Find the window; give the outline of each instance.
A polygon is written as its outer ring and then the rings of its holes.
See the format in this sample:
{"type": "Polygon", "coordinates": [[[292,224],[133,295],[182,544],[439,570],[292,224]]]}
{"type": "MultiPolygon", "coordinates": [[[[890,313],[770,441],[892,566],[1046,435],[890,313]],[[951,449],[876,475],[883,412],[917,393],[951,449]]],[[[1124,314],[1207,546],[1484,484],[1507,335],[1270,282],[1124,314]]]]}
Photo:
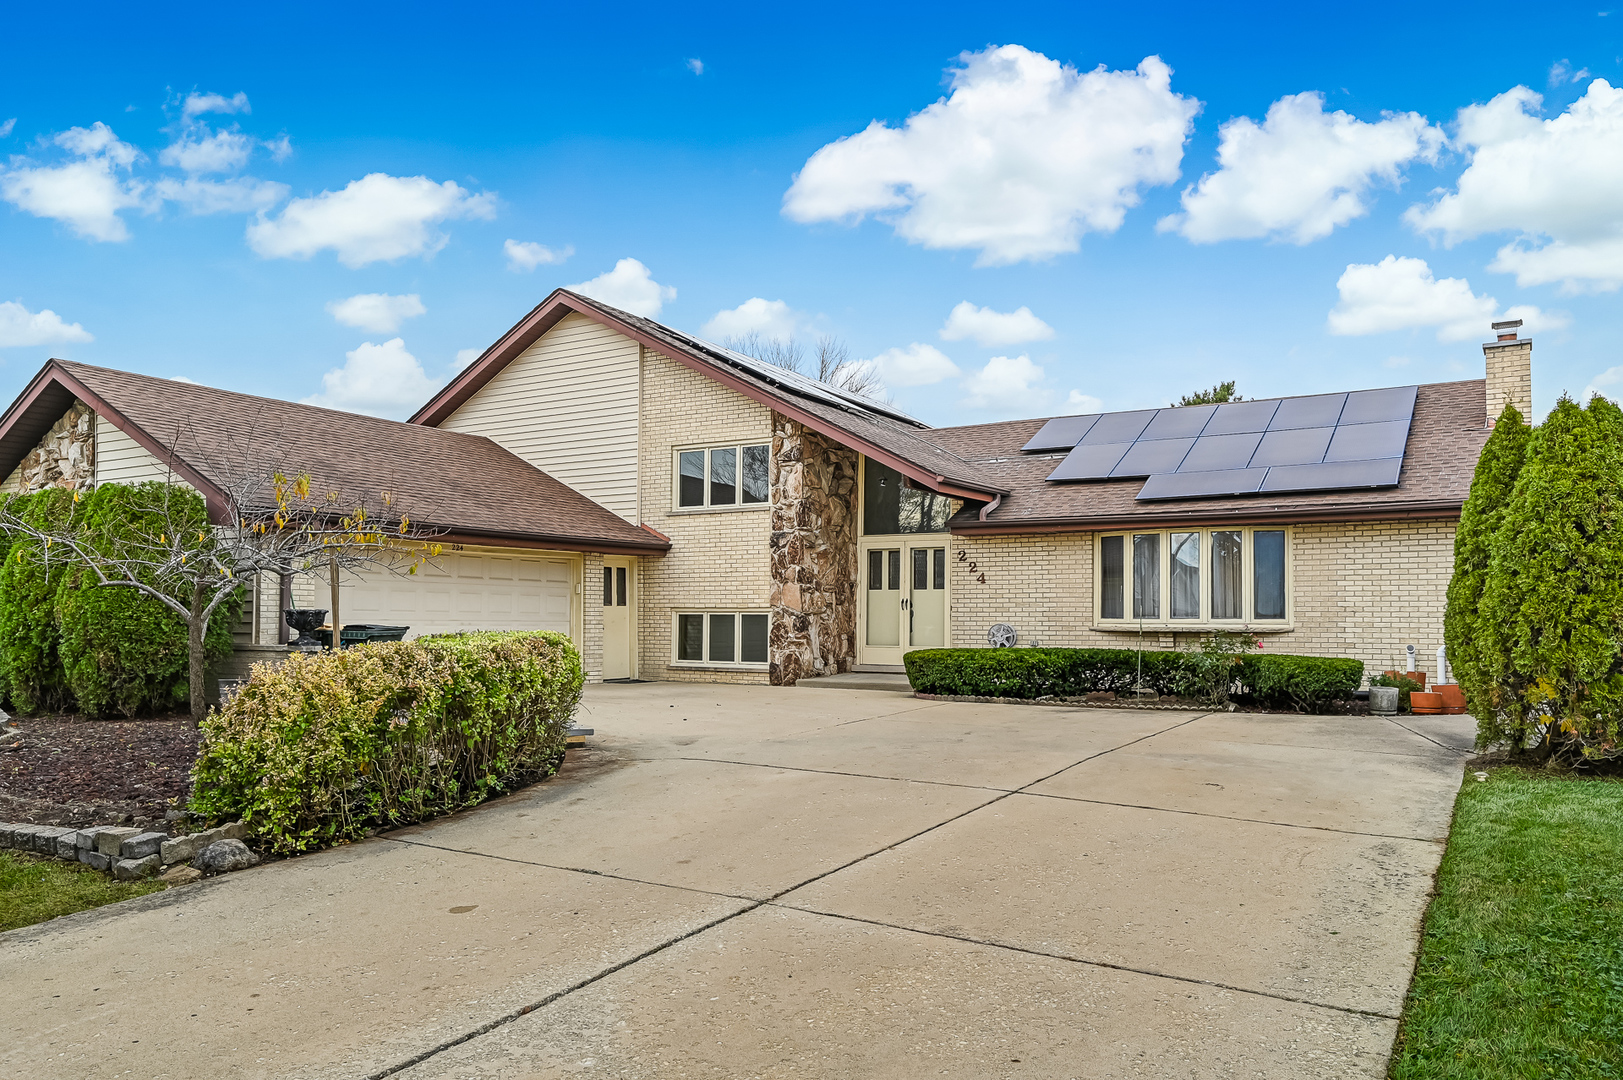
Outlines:
{"type": "Polygon", "coordinates": [[[603,607],[615,606],[626,607],[628,602],[628,580],[627,567],[603,567],[603,607]]]}
{"type": "Polygon", "coordinates": [[[1203,531],[1148,531],[1100,536],[1098,548],[1098,618],[1106,622],[1116,621],[1132,626],[1144,621],[1175,629],[1181,622],[1192,627],[1228,622],[1249,625],[1285,622],[1289,618],[1287,529],[1231,529],[1203,531]]]}
{"type": "Polygon", "coordinates": [[[863,462],[863,509],[862,518],[864,535],[883,535],[943,532],[953,511],[952,500],[946,496],[910,486],[901,473],[866,457],[863,462]]]}
{"type": "Polygon", "coordinates": [[[677,454],[677,505],[679,509],[693,509],[744,506],[766,506],[769,496],[769,444],[750,444],[681,451],[677,454]]]}
{"type": "Polygon", "coordinates": [[[706,612],[702,613],[681,613],[676,616],[674,661],[679,665],[766,665],[768,660],[769,617],[766,613],[706,612]]]}

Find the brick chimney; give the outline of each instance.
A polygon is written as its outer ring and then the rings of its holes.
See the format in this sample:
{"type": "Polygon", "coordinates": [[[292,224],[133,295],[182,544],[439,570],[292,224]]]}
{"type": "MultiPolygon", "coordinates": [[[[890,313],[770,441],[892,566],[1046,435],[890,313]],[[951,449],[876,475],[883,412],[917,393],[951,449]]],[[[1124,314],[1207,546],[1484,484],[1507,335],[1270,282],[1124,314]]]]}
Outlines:
{"type": "Polygon", "coordinates": [[[1483,345],[1486,364],[1486,424],[1492,428],[1507,402],[1515,405],[1526,421],[1531,422],[1531,399],[1532,393],[1531,361],[1532,339],[1518,337],[1518,328],[1522,326],[1522,319],[1491,323],[1497,340],[1483,345]]]}

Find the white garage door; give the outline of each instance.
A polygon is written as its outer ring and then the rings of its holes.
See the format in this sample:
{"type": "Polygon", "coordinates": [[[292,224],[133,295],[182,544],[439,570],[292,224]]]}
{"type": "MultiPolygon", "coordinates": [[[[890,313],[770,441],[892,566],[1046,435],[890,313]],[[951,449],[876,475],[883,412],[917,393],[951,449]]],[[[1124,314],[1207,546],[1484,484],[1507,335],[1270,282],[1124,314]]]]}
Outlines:
{"type": "Polygon", "coordinates": [[[344,580],[341,615],[343,623],[372,623],[410,626],[409,636],[467,630],[550,630],[571,634],[574,587],[574,563],[565,560],[516,556],[446,553],[432,563],[420,566],[416,575],[404,576],[373,572],[344,580]]]}

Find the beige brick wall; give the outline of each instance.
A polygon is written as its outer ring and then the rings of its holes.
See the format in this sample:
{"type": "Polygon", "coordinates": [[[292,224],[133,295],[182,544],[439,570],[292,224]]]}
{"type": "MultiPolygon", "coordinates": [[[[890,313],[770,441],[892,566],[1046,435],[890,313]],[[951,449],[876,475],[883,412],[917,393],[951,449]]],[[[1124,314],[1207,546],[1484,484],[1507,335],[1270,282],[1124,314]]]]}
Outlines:
{"type": "Polygon", "coordinates": [[[581,588],[582,612],[582,639],[580,643],[582,662],[589,683],[602,681],[604,637],[602,591],[603,555],[595,553],[584,553],[581,588]]]}
{"type": "Polygon", "coordinates": [[[672,539],[672,550],[664,556],[640,558],[640,601],[638,613],[639,674],[640,679],[767,683],[768,673],[672,667],[672,615],[681,610],[767,610],[770,605],[769,508],[673,513],[674,452],[677,448],[772,441],[771,411],[652,350],[642,350],[641,425],[639,481],[643,522],[672,539]]]}
{"type": "MultiPolygon", "coordinates": [[[[1454,522],[1376,522],[1294,526],[1291,543],[1293,629],[1263,636],[1265,649],[1284,653],[1349,657],[1364,661],[1367,673],[1405,666],[1404,645],[1416,645],[1418,666],[1435,679],[1435,650],[1441,645],[1446,588],[1452,571],[1454,522]]],[[[1093,629],[1092,598],[1094,538],[1092,534],[1055,534],[1024,537],[953,537],[952,636],[955,647],[985,647],[985,631],[995,621],[1015,625],[1023,645],[1035,639],[1045,646],[1134,647],[1138,633],[1093,629]]],[[[1146,648],[1189,647],[1198,634],[1147,633],[1146,648]]]]}

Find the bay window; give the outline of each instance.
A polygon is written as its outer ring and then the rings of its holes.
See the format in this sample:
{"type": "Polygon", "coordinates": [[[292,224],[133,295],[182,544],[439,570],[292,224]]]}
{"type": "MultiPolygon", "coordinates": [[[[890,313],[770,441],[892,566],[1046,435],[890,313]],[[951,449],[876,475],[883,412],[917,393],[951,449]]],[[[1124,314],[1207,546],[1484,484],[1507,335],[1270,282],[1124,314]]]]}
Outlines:
{"type": "Polygon", "coordinates": [[[1205,530],[1147,530],[1103,535],[1098,538],[1096,586],[1098,591],[1097,616],[1101,623],[1119,623],[1128,627],[1145,623],[1175,629],[1181,624],[1194,628],[1211,624],[1285,624],[1290,615],[1288,588],[1288,533],[1284,528],[1238,528],[1205,530]]]}

